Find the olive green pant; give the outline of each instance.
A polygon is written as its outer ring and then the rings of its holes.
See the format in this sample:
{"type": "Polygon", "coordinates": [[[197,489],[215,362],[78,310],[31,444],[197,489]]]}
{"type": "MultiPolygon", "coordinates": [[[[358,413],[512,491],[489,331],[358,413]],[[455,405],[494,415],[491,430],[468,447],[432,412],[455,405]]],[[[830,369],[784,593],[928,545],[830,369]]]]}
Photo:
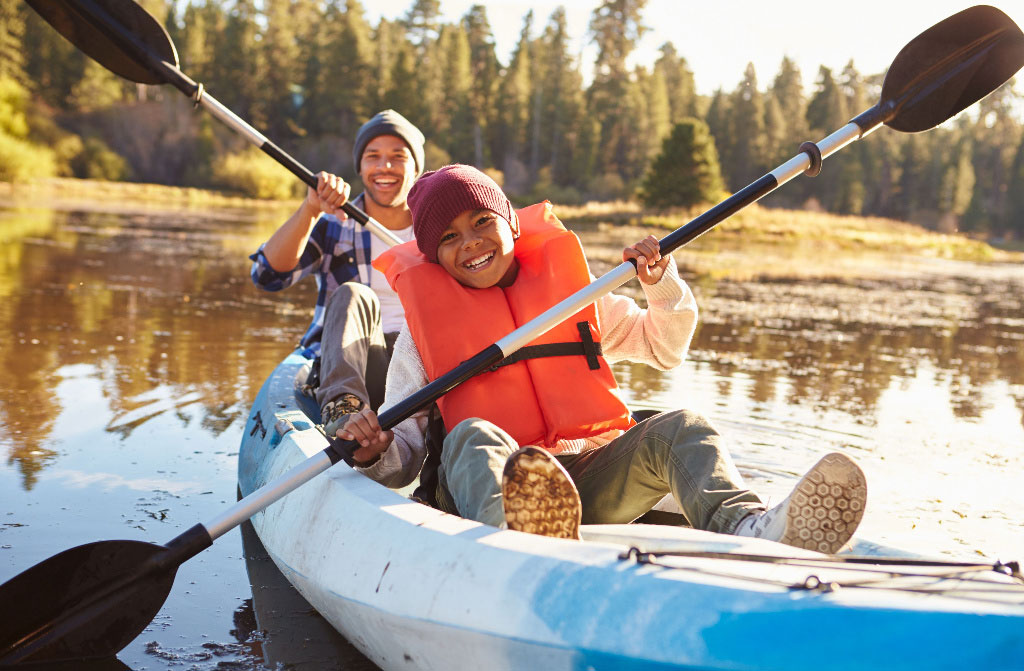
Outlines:
{"type": "MultiPolygon", "coordinates": [[[[555,455],[573,479],[581,498],[583,524],[629,523],[649,510],[668,493],[672,493],[691,527],[730,534],[744,516],[765,506],[755,493],[743,487],[741,478],[718,433],[702,415],[681,409],[649,418],[603,447],[578,454],[555,455]]],[[[479,419],[468,419],[455,426],[445,439],[442,451],[438,493],[439,505],[444,509],[482,523],[500,527],[504,521],[501,488],[502,473],[507,457],[520,447],[512,437],[492,423],[479,419]]]]}

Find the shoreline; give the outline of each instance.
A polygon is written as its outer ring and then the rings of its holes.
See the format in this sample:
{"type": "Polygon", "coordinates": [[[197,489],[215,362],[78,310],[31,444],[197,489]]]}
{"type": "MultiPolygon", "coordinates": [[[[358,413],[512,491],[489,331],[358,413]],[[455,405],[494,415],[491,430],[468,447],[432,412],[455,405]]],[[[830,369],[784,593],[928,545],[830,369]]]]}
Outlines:
{"type": "MultiPolygon", "coordinates": [[[[761,279],[843,279],[897,277],[959,262],[995,265],[1024,262],[1024,252],[1003,250],[962,235],[940,233],[901,221],[796,210],[767,209],[755,203],[674,253],[681,275],[691,281],[755,281],[761,279]]],[[[26,183],[0,182],[0,206],[112,212],[126,214],[188,213],[207,212],[239,218],[280,216],[282,221],[297,207],[301,200],[259,200],[206,189],[125,182],[56,178],[26,183]]],[[[659,237],[700,213],[697,209],[666,214],[646,211],[637,203],[615,202],[571,206],[553,205],[566,227],[579,235],[595,275],[599,275],[621,263],[621,249],[651,233],[659,237]]]]}

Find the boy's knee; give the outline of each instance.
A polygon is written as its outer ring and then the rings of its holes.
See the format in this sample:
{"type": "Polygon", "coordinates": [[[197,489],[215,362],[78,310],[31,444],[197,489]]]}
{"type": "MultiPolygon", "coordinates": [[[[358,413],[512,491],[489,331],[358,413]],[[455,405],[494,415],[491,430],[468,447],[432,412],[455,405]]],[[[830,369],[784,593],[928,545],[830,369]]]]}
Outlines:
{"type": "Polygon", "coordinates": [[[515,441],[504,431],[490,422],[479,418],[468,418],[458,423],[445,437],[442,452],[442,460],[446,463],[452,463],[476,451],[492,451],[495,447],[516,449],[515,441]]]}
{"type": "Polygon", "coordinates": [[[670,425],[684,431],[697,430],[715,431],[707,417],[699,412],[687,409],[680,409],[662,413],[646,421],[648,421],[663,426],[670,425]]]}
{"type": "Polygon", "coordinates": [[[651,434],[660,435],[665,442],[672,448],[679,446],[696,443],[716,442],[720,434],[703,414],[691,410],[683,409],[663,413],[647,420],[649,423],[647,431],[651,434]]]}

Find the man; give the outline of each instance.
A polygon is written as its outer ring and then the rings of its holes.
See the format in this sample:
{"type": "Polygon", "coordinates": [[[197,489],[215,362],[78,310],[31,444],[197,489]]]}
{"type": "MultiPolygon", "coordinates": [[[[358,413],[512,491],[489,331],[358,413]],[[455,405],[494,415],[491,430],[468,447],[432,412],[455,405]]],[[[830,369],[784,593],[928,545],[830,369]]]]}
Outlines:
{"type": "MultiPolygon", "coordinates": [[[[405,321],[402,306],[382,274],[369,264],[389,246],[342,212],[351,187],[336,175],[320,172],[317,189],[308,189],[304,202],[250,258],[255,262],[250,273],[255,284],[266,291],[280,291],[313,274],[319,289],[312,322],[299,343],[315,361],[307,388],[319,403],[325,431],[331,436],[347,415],[367,406],[377,408],[383,400],[384,380],[394,342],[405,321]]],[[[357,132],[353,150],[354,166],[365,188],[352,202],[405,242],[413,239],[412,220],[406,198],[413,184],[424,168],[424,137],[420,130],[394,110],[384,110],[367,121],[357,132]]]]}

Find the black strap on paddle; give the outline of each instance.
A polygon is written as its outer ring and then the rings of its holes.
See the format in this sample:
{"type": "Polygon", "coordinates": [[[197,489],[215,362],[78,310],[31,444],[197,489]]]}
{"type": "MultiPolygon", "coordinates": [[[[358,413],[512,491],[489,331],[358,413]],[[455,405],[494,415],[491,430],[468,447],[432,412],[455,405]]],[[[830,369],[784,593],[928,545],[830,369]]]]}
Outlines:
{"type": "Polygon", "coordinates": [[[594,340],[587,321],[581,321],[576,324],[582,340],[578,342],[566,342],[524,346],[484,371],[480,372],[493,372],[504,366],[510,365],[531,359],[564,356],[585,356],[590,370],[598,370],[600,366],[599,356],[603,356],[603,349],[601,343],[594,340]]]}

